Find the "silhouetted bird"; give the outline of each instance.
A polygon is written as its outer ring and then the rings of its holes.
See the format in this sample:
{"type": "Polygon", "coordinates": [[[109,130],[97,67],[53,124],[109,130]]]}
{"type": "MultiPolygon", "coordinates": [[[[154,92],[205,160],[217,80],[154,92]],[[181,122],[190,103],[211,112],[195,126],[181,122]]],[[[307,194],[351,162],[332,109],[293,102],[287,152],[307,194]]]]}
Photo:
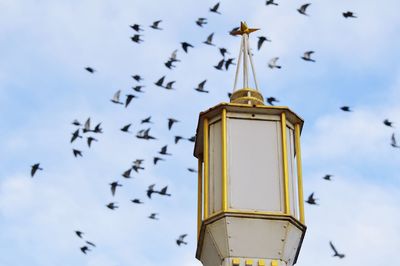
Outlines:
{"type": "Polygon", "coordinates": [[[179,247],[182,243],[183,244],[187,245],[187,242],[184,241],[184,239],[187,235],[188,234],[183,234],[181,235],[180,235],[176,241],[176,242],[179,247]]]}
{"type": "Polygon", "coordinates": [[[90,128],[90,122],[91,124],[90,118],[90,116],[86,121],[84,125],[83,132],[84,133],[92,131],[90,128]]]}
{"type": "Polygon", "coordinates": [[[137,92],[143,93],[145,91],[142,90],[140,90],[146,86],[139,85],[131,88],[137,92]]]}
{"type": "Polygon", "coordinates": [[[389,127],[393,127],[393,122],[392,122],[387,119],[386,119],[383,121],[384,125],[385,125],[389,127]]]}
{"type": "Polygon", "coordinates": [[[154,193],[156,193],[156,191],[154,189],[155,184],[153,184],[149,186],[146,192],[146,195],[149,196],[147,197],[151,199],[151,195],[154,193]]]}
{"type": "Polygon", "coordinates": [[[97,246],[93,243],[89,241],[84,241],[89,245],[90,245],[94,247],[95,247],[97,246]]]}
{"type": "Polygon", "coordinates": [[[164,88],[168,90],[174,90],[173,86],[172,88],[173,84],[177,81],[171,81],[169,82],[168,82],[164,88]]]}
{"type": "Polygon", "coordinates": [[[71,143],[77,139],[78,137],[81,138],[83,137],[79,135],[79,129],[76,130],[76,131],[72,133],[72,136],[70,142],[71,143]]]}
{"type": "Polygon", "coordinates": [[[128,105],[129,105],[133,98],[137,98],[135,95],[129,94],[127,95],[126,96],[125,107],[126,109],[128,105]]]}
{"type": "Polygon", "coordinates": [[[275,0],[267,0],[266,3],[266,5],[274,5],[278,6],[279,5],[275,2],[273,1],[275,0]]]}
{"type": "Polygon", "coordinates": [[[339,257],[341,259],[345,257],[345,254],[341,253],[339,253],[331,241],[329,242],[330,246],[334,252],[333,257],[339,257]]]}
{"type": "Polygon", "coordinates": [[[209,9],[210,11],[211,12],[219,14],[221,14],[218,10],[220,4],[218,1],[218,3],[213,6],[213,7],[209,9]]]}
{"type": "Polygon", "coordinates": [[[173,65],[173,63],[175,61],[170,60],[164,63],[164,64],[168,69],[172,69],[172,68],[177,66],[173,65]]]}
{"type": "Polygon", "coordinates": [[[225,63],[225,69],[228,70],[229,66],[231,65],[235,65],[237,64],[233,63],[233,60],[235,60],[235,58],[230,58],[226,60],[225,63]]]}
{"type": "Polygon", "coordinates": [[[233,34],[239,30],[239,27],[234,27],[230,32],[229,30],[229,34],[235,37],[239,35],[237,35],[233,34]]]}
{"type": "Polygon", "coordinates": [[[189,43],[185,42],[181,42],[182,49],[185,51],[186,54],[188,52],[188,48],[190,47],[193,48],[195,47],[189,43]]]}
{"type": "Polygon", "coordinates": [[[332,175],[328,174],[327,174],[322,178],[325,180],[331,181],[331,179],[332,175]]]}
{"type": "Polygon", "coordinates": [[[88,254],[85,252],[90,251],[92,251],[86,246],[84,246],[79,249],[85,254],[88,254]]]}
{"type": "Polygon", "coordinates": [[[271,106],[274,106],[274,102],[279,102],[279,100],[274,97],[269,97],[268,96],[267,101],[271,106]]]}
{"type": "Polygon", "coordinates": [[[159,154],[166,155],[173,155],[169,153],[167,153],[167,145],[163,146],[161,149],[161,151],[159,151],[159,154]]]}
{"type": "Polygon", "coordinates": [[[151,120],[151,116],[150,116],[146,118],[142,120],[141,119],[141,124],[148,123],[152,123],[151,120]]]}
{"type": "Polygon", "coordinates": [[[132,168],[131,168],[127,170],[121,175],[125,178],[131,178],[131,174],[130,176],[132,168]]]}
{"type": "Polygon", "coordinates": [[[306,51],[302,57],[301,58],[306,61],[315,62],[315,60],[311,58],[311,54],[315,53],[313,52],[315,51],[306,51]]]}
{"type": "Polygon", "coordinates": [[[226,48],[219,48],[219,50],[222,56],[225,57],[225,54],[229,54],[229,53],[226,48]]]}
{"type": "Polygon", "coordinates": [[[123,104],[120,100],[120,96],[121,90],[118,90],[114,95],[112,100],[111,98],[111,102],[116,103],[114,104],[119,104],[123,105],[123,104]]]}
{"type": "Polygon", "coordinates": [[[163,29],[159,27],[159,25],[162,21],[163,20],[160,20],[153,22],[153,24],[149,26],[152,28],[157,30],[161,30],[163,29]]]}
{"type": "Polygon", "coordinates": [[[164,161],[164,159],[159,157],[154,157],[153,160],[154,165],[156,165],[158,161],[164,161]]]}
{"type": "Polygon", "coordinates": [[[343,106],[339,108],[342,109],[340,110],[347,112],[351,112],[352,111],[349,106],[343,106]]]}
{"type": "Polygon", "coordinates": [[[204,18],[201,17],[197,19],[195,23],[199,26],[202,27],[203,27],[203,25],[207,24],[207,20],[208,19],[204,18]]]}
{"type": "Polygon", "coordinates": [[[268,37],[263,36],[259,36],[258,39],[257,47],[259,51],[260,50],[262,46],[265,41],[271,42],[272,41],[267,38],[268,37]]]}
{"type": "Polygon", "coordinates": [[[95,133],[104,133],[102,132],[101,123],[100,123],[96,125],[93,131],[95,133]]]}
{"type": "Polygon", "coordinates": [[[310,3],[308,3],[301,6],[301,7],[296,10],[300,13],[300,14],[308,16],[308,14],[306,12],[307,8],[312,4],[310,3]]]}
{"type": "Polygon", "coordinates": [[[87,143],[89,148],[90,148],[93,141],[99,141],[95,138],[90,136],[91,137],[87,137],[87,143]]]}
{"type": "Polygon", "coordinates": [[[199,84],[197,88],[194,89],[199,92],[209,93],[209,91],[204,90],[204,87],[207,80],[205,80],[200,83],[199,84]]]}
{"type": "Polygon", "coordinates": [[[218,70],[223,70],[223,68],[225,61],[223,58],[222,60],[220,60],[216,66],[213,67],[216,68],[218,70]]]}
{"type": "Polygon", "coordinates": [[[190,172],[197,173],[197,170],[193,168],[188,168],[186,169],[190,172]]]}
{"type": "Polygon", "coordinates": [[[196,138],[196,136],[193,136],[189,138],[188,141],[193,142],[195,142],[196,138]]]}
{"type": "Polygon", "coordinates": [[[345,12],[342,13],[343,17],[348,18],[357,18],[353,12],[349,11],[345,12]]]}
{"type": "Polygon", "coordinates": [[[142,35],[136,34],[135,35],[131,37],[131,40],[134,42],[139,43],[144,41],[140,38],[142,35]]]}
{"type": "Polygon", "coordinates": [[[183,137],[181,136],[175,136],[174,141],[176,145],[182,138],[183,140],[183,137]]]}
{"type": "Polygon", "coordinates": [[[165,76],[162,77],[157,81],[154,83],[156,86],[163,87],[163,83],[165,78],[165,76]]]}
{"type": "Polygon", "coordinates": [[[207,38],[207,40],[202,43],[204,43],[208,45],[214,46],[216,45],[212,43],[212,41],[214,33],[211,33],[207,38]]]}
{"type": "Polygon", "coordinates": [[[174,123],[180,122],[179,121],[173,118],[168,118],[168,128],[170,131],[174,123]]]}
{"type": "Polygon", "coordinates": [[[391,141],[391,146],[395,148],[400,148],[400,147],[397,143],[395,136],[394,132],[393,134],[392,132],[391,141]]]}
{"type": "Polygon", "coordinates": [[[131,200],[133,203],[137,204],[141,204],[145,203],[139,200],[141,199],[135,199],[131,200]]]}
{"type": "Polygon", "coordinates": [[[111,183],[110,184],[110,185],[112,196],[115,196],[116,189],[118,186],[121,187],[123,186],[116,181],[115,181],[111,183]]]}
{"type": "Polygon", "coordinates": [[[158,218],[156,216],[159,214],[157,213],[151,213],[149,217],[147,217],[154,220],[158,220],[158,218]]]}
{"type": "Polygon", "coordinates": [[[136,74],[137,75],[132,75],[132,78],[138,82],[142,81],[143,79],[141,76],[136,74]]]}
{"type": "Polygon", "coordinates": [[[316,200],[318,199],[314,198],[314,193],[311,193],[306,201],[308,203],[311,205],[318,205],[316,202],[316,200]]]}
{"type": "Polygon", "coordinates": [[[269,67],[272,69],[276,68],[280,69],[281,67],[281,66],[276,64],[278,59],[279,59],[279,57],[275,57],[273,58],[269,61],[268,66],[269,67]]]}
{"type": "Polygon", "coordinates": [[[82,236],[84,233],[78,230],[74,232],[76,233],[76,235],[80,238],[82,238],[82,236]]]}
{"type": "Polygon", "coordinates": [[[142,159],[137,159],[133,162],[134,166],[133,164],[132,169],[136,172],[138,172],[140,170],[144,170],[145,168],[141,166],[144,160],[142,159]]]}
{"type": "Polygon", "coordinates": [[[137,32],[143,31],[143,30],[139,24],[134,24],[129,26],[131,27],[131,28],[137,32]]]}
{"type": "Polygon", "coordinates": [[[120,130],[127,133],[130,132],[129,129],[131,125],[132,124],[128,124],[126,125],[122,128],[120,130]]]}
{"type": "Polygon", "coordinates": [[[160,190],[162,191],[156,192],[159,194],[165,196],[171,196],[171,194],[168,194],[167,191],[168,186],[165,186],[165,187],[160,190]]]}
{"type": "Polygon", "coordinates": [[[73,150],[73,154],[76,158],[78,156],[82,157],[82,152],[80,150],[74,149],[73,150]]]}
{"type": "Polygon", "coordinates": [[[117,209],[115,208],[119,208],[118,207],[115,202],[110,202],[110,203],[106,205],[106,207],[112,210],[117,209]]]}
{"type": "Polygon", "coordinates": [[[91,67],[87,67],[84,69],[93,74],[96,70],[91,67]]]}
{"type": "Polygon", "coordinates": [[[147,140],[152,139],[156,139],[156,138],[150,135],[149,134],[150,128],[145,130],[141,130],[137,133],[136,137],[140,139],[144,139],[147,140]]]}
{"type": "Polygon", "coordinates": [[[76,119],[71,123],[76,126],[81,126],[81,123],[76,119]]]}

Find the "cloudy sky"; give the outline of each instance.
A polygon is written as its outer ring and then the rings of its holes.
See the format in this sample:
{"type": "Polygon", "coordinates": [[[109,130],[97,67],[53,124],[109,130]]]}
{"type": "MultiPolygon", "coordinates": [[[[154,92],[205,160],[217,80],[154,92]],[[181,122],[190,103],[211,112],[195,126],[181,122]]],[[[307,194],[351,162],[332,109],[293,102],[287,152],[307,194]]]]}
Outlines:
{"type": "Polygon", "coordinates": [[[196,175],[187,171],[187,167],[196,167],[192,143],[184,140],[175,146],[174,136],[179,135],[189,138],[195,134],[199,112],[228,99],[226,93],[232,91],[235,70],[219,71],[213,67],[222,58],[217,48],[224,47],[230,52],[229,57],[237,57],[240,39],[231,36],[227,33],[242,20],[261,30],[251,36],[251,46],[256,48],[257,36],[266,36],[273,41],[265,43],[260,51],[253,50],[259,86],[265,98],[274,96],[305,119],[302,135],[304,186],[305,196],[314,191],[320,206],[306,206],[307,233],[297,265],[398,265],[400,242],[400,150],[390,146],[390,137],[394,132],[400,143],[400,22],[398,1],[342,0],[313,2],[307,11],[310,16],[302,16],[296,10],[304,2],[276,0],[279,6],[266,6],[264,1],[221,1],[219,15],[208,11],[217,1],[65,0],[0,0],[0,162],[0,266],[65,266],[76,265],[95,266],[144,265],[201,265],[194,257],[196,242],[196,175]],[[75,128],[71,123],[74,119],[84,122],[89,116],[94,124],[102,122],[103,132],[89,150],[83,138],[70,145],[71,134],[75,128]],[[114,93],[120,89],[123,95],[135,92],[130,88],[138,84],[130,77],[135,73],[144,76],[144,92],[126,108],[109,102],[114,93]],[[155,182],[159,188],[167,185],[172,197],[147,200],[145,193],[147,186],[155,182]],[[123,179],[120,174],[130,167],[132,160],[145,158],[145,170],[130,179],[123,179]],[[151,132],[158,140],[144,141],[134,137],[138,130],[148,128],[139,121],[152,115],[151,132]],[[83,231],[86,239],[98,245],[86,256],[78,250],[85,242],[74,234],[75,229],[83,231]],[[166,144],[173,156],[153,167],[151,159],[166,144]],[[143,43],[137,45],[129,39],[135,32],[128,26],[136,23],[143,25],[143,43]],[[152,84],[165,74],[167,81],[175,80],[175,90],[169,92],[152,84]],[[166,69],[164,63],[176,48],[180,61],[173,70],[166,69]],[[346,256],[343,260],[334,259],[328,243],[331,239],[346,256]],[[182,233],[187,233],[188,246],[177,247],[174,240],[182,233]],[[112,198],[108,183],[119,180],[123,185],[112,198]],[[208,94],[201,94],[192,89],[206,78],[208,94]],[[299,58],[308,50],[313,50],[316,63],[306,62],[299,58]],[[44,169],[30,179],[30,166],[38,161],[44,169]],[[278,56],[282,69],[268,69],[268,60],[278,56]],[[179,46],[184,40],[196,46],[186,54],[179,46]],[[346,19],[340,14],[347,10],[356,12],[358,19],[346,19]],[[166,124],[169,116],[180,120],[169,132],[166,124]],[[201,28],[194,23],[198,17],[206,17],[209,23],[201,28]],[[216,48],[202,43],[212,32],[216,48]],[[161,31],[148,28],[155,20],[162,20],[161,31]],[[119,208],[113,212],[104,206],[111,201],[118,202],[119,208]],[[83,158],[73,158],[72,148],[83,150],[83,158]],[[131,134],[123,133],[118,129],[131,122],[131,134]],[[154,221],[146,217],[152,212],[159,213],[160,220],[154,221]],[[385,127],[382,122],[386,118],[394,122],[394,128],[385,127]],[[129,201],[139,197],[146,203],[139,206],[129,201]],[[349,105],[354,112],[344,113],[339,107],[349,105]],[[333,174],[332,182],[323,181],[324,174],[333,174]],[[92,75],[83,69],[89,65],[97,71],[92,75]]]}

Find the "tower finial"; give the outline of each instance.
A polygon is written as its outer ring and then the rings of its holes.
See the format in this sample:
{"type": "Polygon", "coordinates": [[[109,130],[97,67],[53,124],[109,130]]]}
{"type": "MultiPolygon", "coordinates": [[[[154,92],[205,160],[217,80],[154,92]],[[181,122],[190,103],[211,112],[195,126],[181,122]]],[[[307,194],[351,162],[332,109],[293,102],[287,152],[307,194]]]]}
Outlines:
{"type": "Polygon", "coordinates": [[[260,104],[263,105],[264,102],[263,97],[259,91],[252,59],[252,55],[250,51],[249,40],[249,34],[260,29],[255,28],[249,28],[245,22],[241,22],[240,28],[232,33],[234,35],[241,35],[242,37],[240,50],[238,60],[233,91],[230,101],[233,103],[256,104],[260,104]],[[250,61],[251,68],[253,75],[255,86],[257,88],[253,89],[249,88],[248,81],[248,65],[250,61]],[[243,63],[243,88],[238,90],[236,89],[240,68],[242,61],[243,63]]]}

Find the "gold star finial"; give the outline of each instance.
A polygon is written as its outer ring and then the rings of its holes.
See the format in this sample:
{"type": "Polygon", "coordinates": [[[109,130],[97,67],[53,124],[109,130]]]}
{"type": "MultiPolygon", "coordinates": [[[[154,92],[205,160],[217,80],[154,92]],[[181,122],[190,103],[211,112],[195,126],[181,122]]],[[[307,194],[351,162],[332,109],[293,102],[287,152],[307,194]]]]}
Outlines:
{"type": "Polygon", "coordinates": [[[242,35],[246,34],[249,35],[249,34],[258,30],[260,29],[254,28],[249,28],[245,22],[241,22],[240,29],[233,32],[232,34],[235,35],[242,35]]]}

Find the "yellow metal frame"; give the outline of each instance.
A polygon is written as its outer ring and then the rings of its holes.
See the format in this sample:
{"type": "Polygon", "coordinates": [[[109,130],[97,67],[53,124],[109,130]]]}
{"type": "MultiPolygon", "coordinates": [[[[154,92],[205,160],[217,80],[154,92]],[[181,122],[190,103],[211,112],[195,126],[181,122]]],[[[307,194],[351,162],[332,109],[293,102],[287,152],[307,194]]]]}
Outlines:
{"type": "Polygon", "coordinates": [[[203,151],[204,171],[204,199],[203,197],[204,203],[204,209],[203,214],[204,220],[208,218],[208,213],[209,209],[208,204],[209,206],[208,198],[209,200],[209,153],[208,148],[209,150],[208,139],[209,126],[208,119],[206,118],[204,119],[203,128],[203,146],[204,144],[203,151]]]}
{"type": "Polygon", "coordinates": [[[281,112],[281,124],[282,144],[282,153],[283,169],[284,185],[285,211],[286,214],[290,214],[290,209],[289,188],[289,181],[288,166],[287,147],[286,126],[286,116],[285,112],[281,112]]]}
{"type": "Polygon", "coordinates": [[[227,114],[226,109],[222,109],[221,120],[221,146],[222,152],[221,150],[222,158],[222,174],[222,194],[222,211],[226,211],[228,209],[227,188],[228,183],[227,182],[227,114]]]}
{"type": "Polygon", "coordinates": [[[199,239],[200,232],[202,220],[202,192],[203,178],[202,160],[200,159],[198,159],[198,187],[197,214],[197,239],[199,239]]]}
{"type": "Polygon", "coordinates": [[[298,185],[297,183],[298,189],[298,198],[299,204],[300,222],[304,224],[305,224],[304,209],[303,185],[302,176],[302,166],[301,157],[300,136],[300,124],[296,123],[298,124],[295,124],[295,139],[296,159],[297,169],[298,185]]]}

